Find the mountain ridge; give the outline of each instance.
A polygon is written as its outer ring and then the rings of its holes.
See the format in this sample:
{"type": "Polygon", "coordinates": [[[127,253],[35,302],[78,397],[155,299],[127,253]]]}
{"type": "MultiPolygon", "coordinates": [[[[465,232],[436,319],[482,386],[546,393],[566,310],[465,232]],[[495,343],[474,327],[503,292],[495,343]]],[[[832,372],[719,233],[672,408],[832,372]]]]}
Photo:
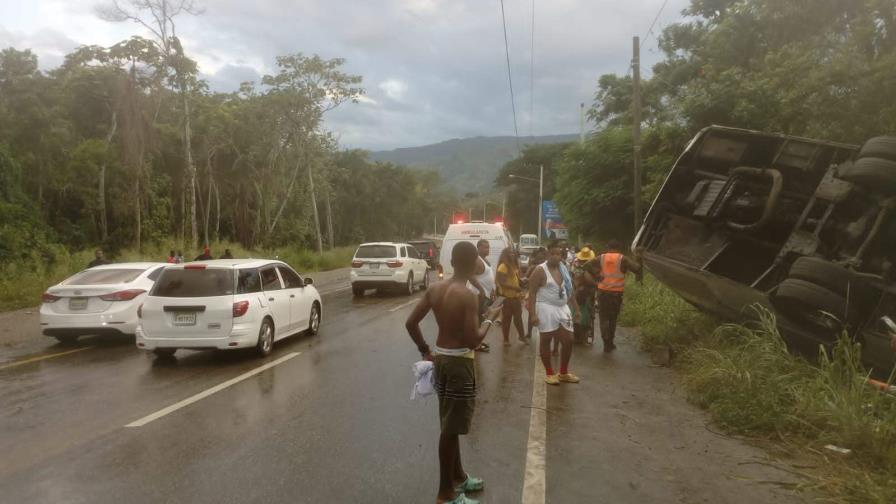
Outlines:
{"type": "MultiPolygon", "coordinates": [[[[437,171],[448,186],[460,194],[467,192],[486,192],[494,188],[494,180],[502,166],[507,162],[517,157],[517,138],[513,136],[478,136],[465,138],[454,138],[431,144],[413,147],[405,147],[382,151],[369,151],[370,160],[399,164],[418,169],[429,169],[437,171]]],[[[572,142],[579,137],[575,134],[548,135],[519,137],[520,148],[530,145],[572,142]]]]}

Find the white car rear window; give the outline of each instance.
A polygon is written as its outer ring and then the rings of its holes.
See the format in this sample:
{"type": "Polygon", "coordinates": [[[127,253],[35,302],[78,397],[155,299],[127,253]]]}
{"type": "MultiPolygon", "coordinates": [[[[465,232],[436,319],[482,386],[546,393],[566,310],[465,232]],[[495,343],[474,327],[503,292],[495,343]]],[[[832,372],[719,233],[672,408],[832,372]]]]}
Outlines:
{"type": "Polygon", "coordinates": [[[379,259],[396,258],[396,247],[391,245],[365,245],[360,247],[359,247],[355,255],[355,258],[362,259],[379,259]]]}
{"type": "Polygon", "coordinates": [[[64,285],[104,285],[111,284],[128,283],[134,280],[143,273],[146,269],[109,269],[89,270],[83,271],[69,278],[62,283],[64,285]]]}
{"type": "Polygon", "coordinates": [[[234,270],[221,268],[192,269],[186,268],[166,268],[152,290],[150,295],[157,297],[188,298],[195,297],[212,297],[230,295],[234,295],[234,270]]]}

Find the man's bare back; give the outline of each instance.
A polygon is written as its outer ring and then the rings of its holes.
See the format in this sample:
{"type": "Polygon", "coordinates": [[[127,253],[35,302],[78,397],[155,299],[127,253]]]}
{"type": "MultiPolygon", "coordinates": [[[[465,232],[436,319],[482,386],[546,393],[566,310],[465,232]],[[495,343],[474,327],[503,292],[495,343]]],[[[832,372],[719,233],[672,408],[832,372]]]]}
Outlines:
{"type": "Polygon", "coordinates": [[[436,318],[439,329],[436,345],[441,348],[451,349],[466,348],[476,348],[481,341],[477,330],[478,322],[478,300],[476,294],[468,289],[465,281],[453,279],[448,281],[436,283],[425,293],[426,302],[432,309],[436,318]]]}

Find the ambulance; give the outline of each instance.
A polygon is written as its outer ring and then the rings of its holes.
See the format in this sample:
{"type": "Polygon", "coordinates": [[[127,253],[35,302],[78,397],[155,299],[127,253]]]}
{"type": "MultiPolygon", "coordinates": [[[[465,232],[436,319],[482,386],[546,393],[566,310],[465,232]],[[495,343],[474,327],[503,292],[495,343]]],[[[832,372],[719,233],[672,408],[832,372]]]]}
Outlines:
{"type": "Polygon", "coordinates": [[[460,222],[450,225],[444,236],[442,244],[439,264],[437,268],[440,279],[447,279],[453,277],[453,268],[451,264],[451,254],[454,247],[457,243],[465,241],[476,245],[480,240],[485,239],[490,243],[490,251],[487,261],[496,269],[501,252],[506,248],[513,247],[513,240],[511,235],[501,222],[490,223],[477,221],[467,223],[460,222]]]}

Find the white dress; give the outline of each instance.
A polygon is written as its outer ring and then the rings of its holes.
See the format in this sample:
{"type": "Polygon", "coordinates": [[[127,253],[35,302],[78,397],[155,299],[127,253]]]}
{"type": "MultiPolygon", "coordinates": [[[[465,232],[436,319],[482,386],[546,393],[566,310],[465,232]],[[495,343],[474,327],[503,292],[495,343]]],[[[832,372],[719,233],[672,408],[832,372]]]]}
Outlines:
{"type": "Polygon", "coordinates": [[[540,266],[546,275],[546,283],[538,291],[536,295],[536,313],[539,321],[538,328],[541,333],[556,331],[561,327],[571,332],[573,331],[572,313],[567,303],[569,293],[565,293],[561,299],[561,288],[553,278],[545,261],[540,266]]]}

